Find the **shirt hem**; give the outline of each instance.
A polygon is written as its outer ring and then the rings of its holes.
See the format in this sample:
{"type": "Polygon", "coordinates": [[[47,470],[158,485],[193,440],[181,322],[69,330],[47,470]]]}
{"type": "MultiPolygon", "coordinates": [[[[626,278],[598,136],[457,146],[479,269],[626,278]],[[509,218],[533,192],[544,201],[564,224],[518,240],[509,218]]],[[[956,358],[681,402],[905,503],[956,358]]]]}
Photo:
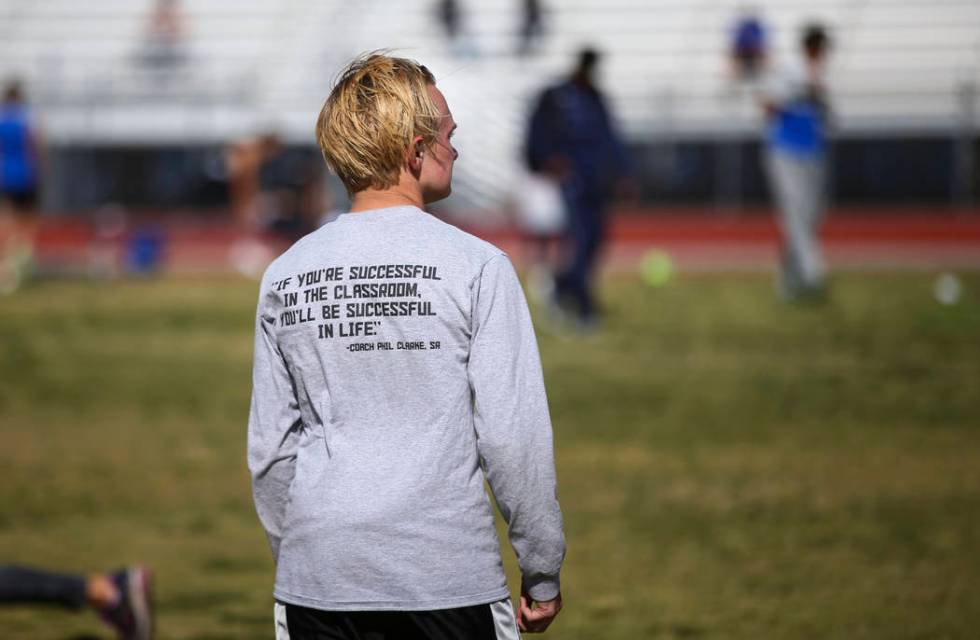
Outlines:
{"type": "Polygon", "coordinates": [[[496,602],[510,597],[509,589],[505,586],[491,591],[452,598],[441,598],[429,600],[385,601],[343,601],[327,600],[290,593],[280,588],[274,589],[273,594],[276,600],[282,603],[329,611],[415,611],[449,609],[496,602]]]}

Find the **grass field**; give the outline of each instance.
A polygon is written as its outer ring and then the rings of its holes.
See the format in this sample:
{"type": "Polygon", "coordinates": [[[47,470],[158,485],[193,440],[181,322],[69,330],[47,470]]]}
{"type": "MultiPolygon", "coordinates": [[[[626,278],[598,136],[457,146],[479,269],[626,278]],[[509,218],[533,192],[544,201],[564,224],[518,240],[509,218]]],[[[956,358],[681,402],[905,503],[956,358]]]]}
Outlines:
{"type": "MultiPolygon", "coordinates": [[[[930,274],[842,274],[836,280],[829,305],[789,308],[774,301],[768,276],[685,276],[658,290],[627,279],[611,281],[604,291],[609,314],[604,332],[586,341],[539,331],[556,432],[560,488],[569,545],[564,581],[566,609],[547,636],[571,639],[703,638],[974,638],[980,624],[980,273],[966,276],[964,299],[948,308],[933,301],[930,274]]],[[[244,454],[255,284],[236,280],[160,280],[109,285],[47,281],[0,302],[0,559],[84,571],[140,560],[154,566],[158,579],[158,628],[161,639],[271,638],[271,562],[251,504],[244,454]]],[[[91,613],[0,608],[0,638],[108,638],[91,613]]]]}

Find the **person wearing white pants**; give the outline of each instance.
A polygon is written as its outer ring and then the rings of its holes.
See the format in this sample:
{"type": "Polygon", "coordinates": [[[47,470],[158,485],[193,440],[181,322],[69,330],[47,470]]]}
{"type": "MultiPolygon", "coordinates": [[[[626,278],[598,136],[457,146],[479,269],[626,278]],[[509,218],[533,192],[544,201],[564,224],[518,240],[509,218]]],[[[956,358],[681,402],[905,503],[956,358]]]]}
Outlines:
{"type": "Polygon", "coordinates": [[[803,64],[771,77],[763,89],[762,104],[767,118],[766,153],[766,166],[772,194],[779,211],[779,223],[783,238],[779,287],[780,295],[789,300],[821,297],[825,289],[826,270],[820,248],[818,234],[826,204],[826,131],[829,109],[824,78],[824,63],[829,46],[829,38],[823,26],[813,24],[804,28],[801,40],[803,64]]]}
{"type": "Polygon", "coordinates": [[[767,159],[767,169],[779,212],[779,223],[783,238],[781,257],[781,269],[780,290],[787,297],[793,297],[807,291],[821,291],[824,285],[826,270],[818,238],[818,231],[825,209],[825,186],[826,164],[823,155],[805,156],[774,150],[769,152],[767,159]]]}

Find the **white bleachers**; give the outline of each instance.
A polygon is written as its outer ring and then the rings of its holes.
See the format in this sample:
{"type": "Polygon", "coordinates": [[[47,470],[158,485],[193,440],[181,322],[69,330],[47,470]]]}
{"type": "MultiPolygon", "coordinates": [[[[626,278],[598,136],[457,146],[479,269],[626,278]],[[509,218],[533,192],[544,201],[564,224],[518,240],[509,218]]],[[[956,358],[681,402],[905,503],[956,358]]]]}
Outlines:
{"type": "MultiPolygon", "coordinates": [[[[186,30],[183,67],[172,73],[149,72],[138,63],[152,0],[1,0],[0,5],[0,76],[24,76],[52,140],[64,142],[218,142],[273,126],[294,141],[310,142],[315,115],[338,69],[357,52],[391,47],[432,67],[461,125],[458,136],[463,161],[458,166],[458,189],[470,202],[500,202],[511,179],[529,102],[541,87],[565,74],[575,51],[587,43],[607,52],[600,77],[623,129],[636,139],[716,135],[755,135],[760,119],[748,92],[732,86],[726,59],[727,34],[743,0],[546,0],[547,35],[538,57],[516,59],[519,0],[461,0],[475,56],[454,56],[434,17],[434,0],[186,0],[180,4],[186,30]]],[[[844,131],[954,130],[966,117],[957,97],[966,83],[980,84],[980,3],[976,0],[760,0],[755,3],[770,31],[774,64],[795,56],[799,25],[817,19],[830,26],[835,44],[831,73],[839,127],[844,131]]]]}

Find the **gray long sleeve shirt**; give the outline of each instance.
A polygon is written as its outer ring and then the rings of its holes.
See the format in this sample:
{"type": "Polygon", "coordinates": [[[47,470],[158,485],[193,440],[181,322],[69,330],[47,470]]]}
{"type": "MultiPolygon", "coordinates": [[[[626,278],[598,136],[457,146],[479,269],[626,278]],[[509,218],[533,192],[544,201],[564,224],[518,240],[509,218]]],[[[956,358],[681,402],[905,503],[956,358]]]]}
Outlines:
{"type": "Polygon", "coordinates": [[[536,340],[521,288],[511,263],[500,250],[412,206],[345,214],[301,240],[269,266],[262,282],[257,312],[252,401],[248,432],[248,458],[256,509],[269,538],[276,564],[275,597],[282,602],[328,610],[417,610],[459,607],[496,601],[508,596],[485,478],[508,525],[508,534],[532,599],[548,600],[557,596],[564,545],[561,513],[557,502],[551,427],[536,340]]]}

